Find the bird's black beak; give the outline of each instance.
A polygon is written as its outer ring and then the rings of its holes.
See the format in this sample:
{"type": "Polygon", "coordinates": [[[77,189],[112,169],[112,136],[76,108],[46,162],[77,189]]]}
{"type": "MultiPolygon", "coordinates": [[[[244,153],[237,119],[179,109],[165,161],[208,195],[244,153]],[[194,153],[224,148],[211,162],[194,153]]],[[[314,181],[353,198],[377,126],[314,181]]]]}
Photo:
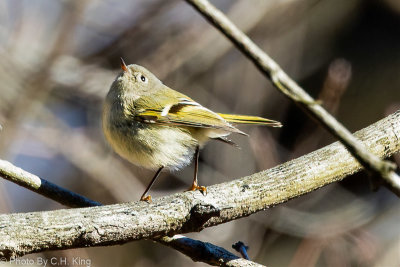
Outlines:
{"type": "Polygon", "coordinates": [[[129,71],[128,70],[128,69],[122,57],[120,59],[121,69],[125,72],[129,71]]]}

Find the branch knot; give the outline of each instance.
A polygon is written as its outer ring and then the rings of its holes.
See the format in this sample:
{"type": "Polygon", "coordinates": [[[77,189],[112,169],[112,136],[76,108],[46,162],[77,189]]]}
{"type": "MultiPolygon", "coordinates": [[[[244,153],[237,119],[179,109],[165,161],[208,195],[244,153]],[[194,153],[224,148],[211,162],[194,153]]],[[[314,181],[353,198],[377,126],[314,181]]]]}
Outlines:
{"type": "Polygon", "coordinates": [[[187,221],[183,224],[182,229],[183,232],[193,232],[195,231],[198,232],[205,228],[204,227],[203,225],[211,218],[220,216],[220,214],[221,210],[213,205],[208,203],[196,203],[191,209],[189,213],[187,221]]]}

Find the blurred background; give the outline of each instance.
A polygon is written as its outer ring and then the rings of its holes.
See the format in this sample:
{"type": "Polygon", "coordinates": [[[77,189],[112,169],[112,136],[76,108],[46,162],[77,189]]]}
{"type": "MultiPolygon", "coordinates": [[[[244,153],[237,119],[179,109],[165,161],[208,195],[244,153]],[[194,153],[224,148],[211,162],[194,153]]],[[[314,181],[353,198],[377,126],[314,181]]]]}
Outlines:
{"type": "MultiPolygon", "coordinates": [[[[0,4],[0,122],[0,157],[45,179],[102,203],[109,204],[138,200],[154,173],[131,165],[114,153],[106,143],[101,128],[102,102],[113,80],[119,72],[119,57],[123,57],[128,64],[137,63],[149,69],[167,85],[187,95],[214,111],[257,115],[281,121],[285,125],[281,129],[242,127],[251,137],[232,136],[242,150],[217,142],[210,142],[200,154],[200,185],[210,185],[243,177],[313,151],[334,141],[324,130],[272,87],[269,81],[215,29],[183,0],[145,0],[137,1],[109,0],[66,1],[38,0],[2,0],[0,4]]],[[[211,1],[223,11],[313,96],[322,100],[325,107],[353,132],[366,126],[400,109],[400,1],[396,0],[273,0],[211,1]]],[[[231,245],[241,239],[248,247],[251,260],[270,266],[400,266],[400,201],[385,188],[372,186],[367,174],[362,172],[337,183],[252,216],[211,228],[187,236],[218,245],[232,251],[231,245]]],[[[204,266],[171,249],[150,241],[138,241],[120,246],[69,250],[30,255],[25,258],[78,257],[91,260],[91,266],[204,266]]],[[[64,207],[7,181],[0,180],[0,213],[52,210],[64,207]]],[[[191,185],[193,165],[179,172],[162,174],[150,193],[155,197],[179,192],[191,185]]]]}

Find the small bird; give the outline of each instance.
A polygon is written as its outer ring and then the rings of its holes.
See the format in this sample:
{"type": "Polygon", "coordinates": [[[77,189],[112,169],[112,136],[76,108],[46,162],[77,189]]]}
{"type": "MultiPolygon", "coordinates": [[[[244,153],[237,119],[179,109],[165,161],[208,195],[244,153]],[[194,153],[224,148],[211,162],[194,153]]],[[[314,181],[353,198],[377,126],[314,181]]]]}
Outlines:
{"type": "Polygon", "coordinates": [[[232,133],[245,134],[230,123],[261,125],[276,127],[282,127],[280,122],[255,116],[251,116],[216,113],[204,107],[187,96],[172,89],[163,84],[157,77],[145,68],[134,64],[127,66],[121,57],[121,67],[122,71],[113,82],[105,100],[102,117],[102,124],[105,137],[115,151],[122,157],[136,165],[157,171],[141,197],[141,201],[151,201],[151,195],[146,195],[163,169],[178,170],[190,164],[194,157],[195,164],[193,181],[189,190],[199,190],[206,194],[206,187],[198,185],[197,179],[199,152],[209,139],[219,140],[229,144],[236,145],[225,137],[232,133]]]}

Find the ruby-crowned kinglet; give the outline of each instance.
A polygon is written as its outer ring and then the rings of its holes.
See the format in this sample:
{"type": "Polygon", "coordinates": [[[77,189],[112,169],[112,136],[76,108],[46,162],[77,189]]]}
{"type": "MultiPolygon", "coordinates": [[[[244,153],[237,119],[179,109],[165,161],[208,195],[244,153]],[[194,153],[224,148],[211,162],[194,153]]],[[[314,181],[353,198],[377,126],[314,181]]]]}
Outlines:
{"type": "Polygon", "coordinates": [[[156,174],[141,197],[141,200],[151,200],[151,195],[145,196],[163,168],[177,170],[189,164],[195,156],[195,169],[193,183],[189,190],[200,190],[205,193],[206,187],[198,185],[197,180],[199,151],[209,139],[216,139],[231,144],[235,144],[225,137],[232,133],[247,135],[229,123],[251,124],[281,127],[280,123],[276,121],[254,116],[235,115],[215,113],[199,104],[187,96],[167,87],[153,74],[143,67],[134,64],[127,66],[121,58],[121,65],[122,71],[112,84],[105,101],[102,118],[103,122],[103,130],[106,138],[114,150],[121,156],[136,165],[151,169],[157,170],[156,174]]]}

